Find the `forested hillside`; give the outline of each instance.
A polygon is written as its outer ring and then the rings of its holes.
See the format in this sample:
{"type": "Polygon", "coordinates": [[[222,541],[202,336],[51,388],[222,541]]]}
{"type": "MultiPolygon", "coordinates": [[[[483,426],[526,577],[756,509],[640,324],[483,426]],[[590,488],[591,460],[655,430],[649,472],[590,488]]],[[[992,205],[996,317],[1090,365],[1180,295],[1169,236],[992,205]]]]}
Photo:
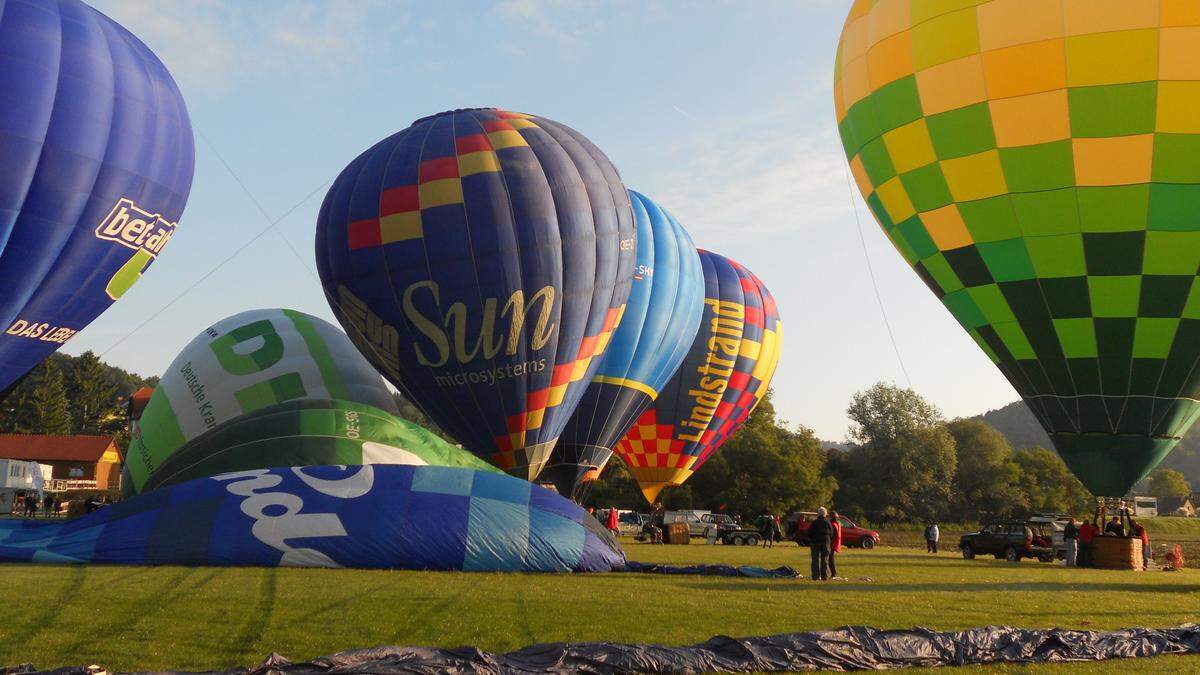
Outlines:
{"type": "Polygon", "coordinates": [[[91,351],[75,356],[57,353],[32,370],[0,403],[0,433],[84,434],[113,434],[123,447],[126,441],[124,403],[128,396],[141,387],[156,384],[158,377],[147,378],[104,363],[91,351]]]}
{"type": "MultiPolygon", "coordinates": [[[[1050,439],[1023,401],[1018,401],[998,409],[989,411],[975,417],[1000,431],[1009,441],[1015,449],[1028,449],[1036,447],[1053,448],[1050,439]]],[[[1181,472],[1193,486],[1200,485],[1200,425],[1196,425],[1184,438],[1176,449],[1160,464],[1160,468],[1173,469],[1181,472]]]]}

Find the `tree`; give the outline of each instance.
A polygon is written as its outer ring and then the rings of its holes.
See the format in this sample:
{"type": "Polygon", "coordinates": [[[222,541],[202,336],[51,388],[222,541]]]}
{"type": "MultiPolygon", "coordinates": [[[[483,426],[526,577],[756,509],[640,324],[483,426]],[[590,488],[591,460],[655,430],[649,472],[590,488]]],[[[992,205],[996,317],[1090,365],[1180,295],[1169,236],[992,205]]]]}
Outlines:
{"type": "Polygon", "coordinates": [[[940,518],[948,511],[956,468],[955,443],[947,429],[937,408],[912,390],[879,383],[855,395],[847,411],[852,423],[849,433],[852,446],[846,457],[836,463],[839,468],[850,468],[849,475],[837,475],[839,486],[835,501],[839,509],[878,521],[922,520],[940,518]]]}
{"type": "Polygon", "coordinates": [[[127,426],[122,404],[125,398],[141,387],[157,385],[157,378],[146,378],[106,364],[93,354],[89,353],[76,357],[60,353],[54,353],[9,391],[6,397],[0,401],[0,432],[17,433],[38,433],[37,429],[45,425],[35,420],[40,416],[39,405],[34,402],[35,385],[39,376],[45,377],[48,368],[59,372],[60,387],[66,391],[70,424],[66,433],[98,433],[112,436],[120,449],[125,450],[128,441],[127,426]]]}
{"type": "MultiPolygon", "coordinates": [[[[829,502],[836,482],[824,473],[825,454],[812,431],[802,427],[792,430],[784,421],[777,419],[769,391],[741,429],[722,446],[684,485],[665,489],[660,496],[660,501],[666,509],[702,508],[751,516],[765,511],[781,515],[798,508],[808,509],[829,502]]],[[[599,508],[613,506],[620,508],[649,509],[632,476],[615,457],[583,503],[599,508]]]]}
{"type": "Polygon", "coordinates": [[[49,434],[69,434],[71,430],[71,408],[64,389],[62,373],[52,361],[43,361],[31,374],[14,393],[8,402],[14,406],[11,418],[11,431],[18,433],[49,434]]]}
{"type": "Polygon", "coordinates": [[[751,415],[742,429],[726,442],[688,482],[694,503],[702,503],[706,508],[736,513],[748,517],[766,512],[782,516],[792,510],[813,508],[830,502],[836,482],[824,473],[825,455],[816,436],[809,428],[801,427],[793,430],[777,418],[769,392],[751,415]]]}
{"type": "Polygon", "coordinates": [[[1149,494],[1159,498],[1172,497],[1183,497],[1191,494],[1191,487],[1185,476],[1181,472],[1171,469],[1159,469],[1150,476],[1149,494]]]}
{"type": "Polygon", "coordinates": [[[644,511],[648,510],[648,506],[636,482],[620,458],[614,455],[598,480],[594,481],[582,503],[599,508],[607,508],[612,507],[644,511]]]}
{"type": "Polygon", "coordinates": [[[1014,453],[1014,460],[1019,470],[1018,483],[1031,512],[1062,513],[1089,513],[1095,505],[1094,497],[1070,471],[1055,452],[1038,447],[1030,450],[1014,453]]]}
{"type": "Polygon", "coordinates": [[[119,400],[116,394],[116,385],[105,377],[105,366],[92,351],[87,351],[75,358],[67,373],[67,390],[71,408],[73,433],[95,433],[103,429],[102,419],[113,416],[120,417],[119,400]]]}
{"type": "Polygon", "coordinates": [[[954,502],[954,520],[965,522],[983,520],[990,517],[1011,517],[1028,509],[1027,499],[1019,487],[1020,470],[1014,459],[1013,449],[1003,434],[990,425],[974,419],[959,419],[949,423],[946,428],[954,439],[957,457],[954,502]]]}

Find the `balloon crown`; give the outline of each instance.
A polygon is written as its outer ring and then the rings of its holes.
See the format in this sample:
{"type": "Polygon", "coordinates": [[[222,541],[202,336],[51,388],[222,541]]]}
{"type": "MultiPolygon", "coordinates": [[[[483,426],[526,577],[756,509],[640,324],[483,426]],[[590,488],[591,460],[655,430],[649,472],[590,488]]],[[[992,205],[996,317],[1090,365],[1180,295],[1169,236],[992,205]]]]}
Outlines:
{"type": "Polygon", "coordinates": [[[412,122],[412,126],[424,123],[442,117],[473,111],[495,111],[508,112],[501,108],[495,107],[468,107],[449,110],[422,117],[412,122]]]}

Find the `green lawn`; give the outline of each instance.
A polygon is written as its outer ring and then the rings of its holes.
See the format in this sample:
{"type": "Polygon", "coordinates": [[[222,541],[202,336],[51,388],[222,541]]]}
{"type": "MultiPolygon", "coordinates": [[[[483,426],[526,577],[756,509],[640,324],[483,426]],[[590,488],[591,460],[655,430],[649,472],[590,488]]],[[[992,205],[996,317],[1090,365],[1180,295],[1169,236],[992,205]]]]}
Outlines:
{"type": "MultiPolygon", "coordinates": [[[[0,666],[28,662],[44,667],[98,663],[117,669],[213,669],[254,664],[272,650],[300,659],[349,648],[386,644],[472,645],[491,650],[509,650],[537,642],[568,640],[608,640],[690,644],[720,633],[744,636],[862,624],[888,628],[922,625],[943,630],[1002,623],[1028,627],[1116,628],[1126,626],[1170,626],[1200,619],[1200,571],[1142,573],[1074,570],[1028,561],[1016,565],[990,559],[965,561],[950,551],[931,557],[916,550],[884,547],[871,552],[849,551],[840,558],[845,583],[635,575],[533,575],[277,569],[166,568],[0,565],[0,666]]],[[[807,552],[789,544],[769,550],[719,546],[652,546],[625,541],[630,559],[677,563],[700,562],[806,566],[807,552]]],[[[1200,669],[1199,657],[1170,657],[1137,663],[1138,672],[1179,672],[1200,669]]],[[[1117,662],[1044,667],[1038,672],[1119,672],[1132,664],[1117,662]]],[[[1011,667],[986,669],[986,673],[1007,672],[1011,667]]]]}

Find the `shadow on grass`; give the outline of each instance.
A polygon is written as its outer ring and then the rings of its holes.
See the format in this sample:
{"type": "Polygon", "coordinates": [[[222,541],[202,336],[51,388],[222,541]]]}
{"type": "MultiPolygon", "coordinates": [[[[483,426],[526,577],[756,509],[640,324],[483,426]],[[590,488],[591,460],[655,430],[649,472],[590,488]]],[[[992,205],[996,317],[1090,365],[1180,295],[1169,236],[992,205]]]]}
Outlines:
{"type": "MultiPolygon", "coordinates": [[[[826,582],[818,583],[806,579],[787,584],[770,585],[771,593],[780,592],[903,592],[926,593],[930,592],[973,593],[996,591],[1004,592],[1013,591],[1056,593],[1085,593],[1116,592],[1189,594],[1200,592],[1200,584],[1156,585],[1109,583],[1018,582],[940,583],[890,583],[826,582]]],[[[691,589],[711,591],[763,591],[764,585],[735,584],[711,582],[680,584],[691,589]]]]}
{"type": "Polygon", "coordinates": [[[258,597],[254,607],[247,615],[232,643],[231,653],[236,653],[243,659],[252,659],[259,655],[254,652],[273,616],[277,596],[278,568],[263,568],[258,591],[258,597]]]}
{"type": "MultiPolygon", "coordinates": [[[[78,596],[83,588],[89,571],[85,566],[78,565],[74,566],[63,566],[63,570],[69,570],[67,578],[59,592],[51,599],[41,606],[41,610],[30,614],[26,620],[19,626],[12,627],[11,635],[17,640],[27,645],[45,631],[54,627],[63,607],[78,596]]],[[[5,647],[15,646],[10,644],[5,647]]]]}

